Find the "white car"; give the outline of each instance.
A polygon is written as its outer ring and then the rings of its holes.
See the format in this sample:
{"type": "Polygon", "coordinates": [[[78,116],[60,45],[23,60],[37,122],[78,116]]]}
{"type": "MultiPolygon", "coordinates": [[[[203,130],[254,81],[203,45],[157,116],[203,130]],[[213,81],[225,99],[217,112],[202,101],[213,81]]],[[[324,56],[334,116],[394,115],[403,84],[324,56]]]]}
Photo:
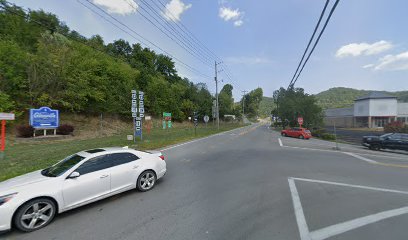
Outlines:
{"type": "Polygon", "coordinates": [[[83,151],[70,156],[48,168],[23,175],[0,183],[0,231],[8,230],[13,226],[22,231],[29,232],[45,227],[52,221],[56,214],[135,188],[141,191],[147,191],[153,188],[157,180],[164,176],[166,172],[166,163],[163,155],[159,152],[146,152],[117,147],[118,148],[102,148],[83,151]]]}

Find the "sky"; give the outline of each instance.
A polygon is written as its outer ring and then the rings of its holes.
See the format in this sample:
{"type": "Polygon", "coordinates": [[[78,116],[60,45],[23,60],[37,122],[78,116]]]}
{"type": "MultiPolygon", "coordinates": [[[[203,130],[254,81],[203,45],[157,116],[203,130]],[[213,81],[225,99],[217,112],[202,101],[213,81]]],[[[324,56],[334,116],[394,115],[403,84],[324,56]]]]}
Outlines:
{"type": "MultiPolygon", "coordinates": [[[[98,34],[102,36],[106,43],[122,38],[132,43],[143,42],[157,52],[163,54],[162,50],[200,72],[192,71],[176,60],[176,66],[181,76],[187,77],[194,83],[205,82],[211,92],[215,92],[214,70],[215,60],[214,54],[224,62],[219,67],[220,88],[229,82],[234,88],[233,92],[235,100],[240,100],[242,90],[249,91],[261,86],[265,96],[272,96],[273,92],[281,87],[287,87],[294,73],[324,5],[326,0],[134,0],[66,0],[62,1],[48,0],[11,0],[17,5],[34,10],[41,9],[55,14],[72,29],[87,37],[98,34]],[[142,16],[143,14],[163,30],[163,28],[144,11],[157,5],[161,10],[156,12],[163,18],[163,26],[176,28],[183,25],[213,54],[203,54],[205,50],[197,51],[198,45],[194,44],[194,50],[186,43],[177,42],[177,38],[182,39],[181,35],[165,34],[142,16]],[[93,2],[149,41],[133,37],[122,31],[82,5],[86,5],[96,10],[88,1],[93,2]],[[161,49],[151,45],[152,42],[161,49]]],[[[406,31],[408,1],[400,0],[340,0],[338,5],[319,43],[296,84],[310,94],[315,94],[333,87],[348,87],[360,89],[397,91],[408,90],[408,35],[406,31]]],[[[329,7],[333,6],[334,0],[330,0],[329,7]]]]}

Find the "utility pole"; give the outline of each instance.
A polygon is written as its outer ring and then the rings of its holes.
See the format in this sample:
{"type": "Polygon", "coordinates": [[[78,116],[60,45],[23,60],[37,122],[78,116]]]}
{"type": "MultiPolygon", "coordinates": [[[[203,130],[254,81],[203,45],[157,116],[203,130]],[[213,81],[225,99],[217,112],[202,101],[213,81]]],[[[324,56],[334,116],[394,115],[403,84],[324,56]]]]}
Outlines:
{"type": "Polygon", "coordinates": [[[222,72],[217,70],[217,66],[223,62],[216,63],[218,62],[216,60],[215,63],[215,76],[216,92],[216,107],[217,123],[217,128],[219,131],[219,124],[220,126],[219,117],[219,104],[218,83],[218,73],[220,72],[222,72]]]}
{"type": "Polygon", "coordinates": [[[246,93],[249,91],[244,90],[240,92],[242,92],[244,94],[242,95],[243,97],[242,103],[243,102],[242,104],[242,108],[243,116],[244,118],[245,110],[245,99],[246,93]]]}

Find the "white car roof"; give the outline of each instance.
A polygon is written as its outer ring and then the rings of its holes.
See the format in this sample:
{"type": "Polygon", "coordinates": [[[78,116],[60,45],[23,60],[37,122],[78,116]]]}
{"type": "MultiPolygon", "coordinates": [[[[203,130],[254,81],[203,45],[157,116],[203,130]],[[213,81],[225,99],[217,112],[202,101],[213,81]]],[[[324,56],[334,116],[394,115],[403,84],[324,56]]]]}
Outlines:
{"type": "Polygon", "coordinates": [[[105,154],[113,152],[125,152],[142,153],[146,153],[144,152],[138,151],[134,149],[132,149],[125,147],[105,147],[103,148],[98,148],[85,150],[77,153],[77,155],[79,155],[85,157],[97,156],[98,155],[105,154]]]}

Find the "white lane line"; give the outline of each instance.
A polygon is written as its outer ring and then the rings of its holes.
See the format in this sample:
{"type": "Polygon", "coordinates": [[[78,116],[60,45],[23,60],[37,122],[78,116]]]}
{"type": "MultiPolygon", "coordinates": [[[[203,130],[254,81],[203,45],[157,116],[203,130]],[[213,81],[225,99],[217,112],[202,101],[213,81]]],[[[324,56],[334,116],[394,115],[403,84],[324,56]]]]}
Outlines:
{"type": "Polygon", "coordinates": [[[314,231],[309,234],[313,240],[323,240],[329,238],[333,236],[338,235],[351,230],[389,218],[394,217],[408,213],[408,207],[402,207],[402,208],[391,210],[386,211],[367,216],[337,224],[314,231]]]}
{"type": "Polygon", "coordinates": [[[283,147],[283,144],[281,138],[278,138],[278,140],[280,147],[283,147]]]}
{"type": "Polygon", "coordinates": [[[236,130],[239,130],[248,126],[245,126],[243,127],[238,128],[223,132],[216,134],[201,138],[190,141],[175,145],[165,148],[159,150],[161,151],[165,151],[182,146],[188,144],[196,142],[210,138],[232,132],[236,130]]]}
{"type": "Polygon", "coordinates": [[[389,189],[381,188],[366,186],[349,184],[343,183],[333,182],[321,180],[317,180],[302,178],[291,178],[291,179],[300,181],[316,183],[328,184],[332,185],[349,187],[354,188],[369,190],[385,192],[392,193],[403,194],[408,195],[408,191],[404,191],[389,189]]]}
{"type": "Polygon", "coordinates": [[[344,154],[355,157],[355,158],[365,161],[369,163],[374,164],[379,163],[375,161],[364,157],[358,155],[350,152],[343,152],[344,154]]]}
{"type": "Polygon", "coordinates": [[[288,180],[291,193],[292,197],[293,205],[296,219],[299,231],[300,237],[301,240],[311,240],[309,233],[309,231],[300,200],[300,198],[295,184],[294,179],[290,178],[288,180]]]}

